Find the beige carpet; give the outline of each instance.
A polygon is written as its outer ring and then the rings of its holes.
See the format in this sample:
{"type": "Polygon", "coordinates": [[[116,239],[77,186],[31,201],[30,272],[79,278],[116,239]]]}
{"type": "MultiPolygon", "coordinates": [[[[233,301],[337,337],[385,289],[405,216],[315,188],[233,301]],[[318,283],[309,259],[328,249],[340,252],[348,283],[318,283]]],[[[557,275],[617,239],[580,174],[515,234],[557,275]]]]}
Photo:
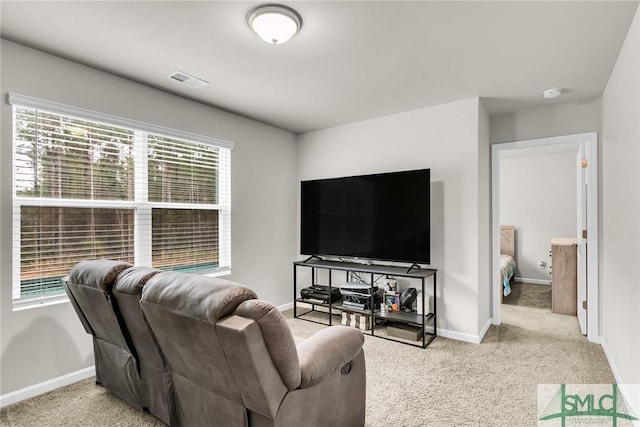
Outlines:
{"type": "Polygon", "coordinates": [[[504,298],[504,304],[523,306],[532,308],[551,309],[551,286],[538,284],[516,282],[511,284],[512,291],[510,295],[504,298]]]}
{"type": "MultiPolygon", "coordinates": [[[[367,367],[367,426],[536,426],[537,402],[537,385],[541,383],[612,383],[614,379],[600,346],[589,342],[579,333],[576,317],[552,314],[549,309],[503,304],[503,323],[500,327],[492,326],[481,344],[470,344],[439,337],[425,350],[368,336],[364,344],[367,367]]],[[[89,379],[36,398],[7,407],[0,412],[0,425],[5,426],[158,426],[162,424],[149,415],[135,411],[89,379]]],[[[294,335],[307,336],[320,329],[320,325],[296,319],[288,319],[294,335]]]]}

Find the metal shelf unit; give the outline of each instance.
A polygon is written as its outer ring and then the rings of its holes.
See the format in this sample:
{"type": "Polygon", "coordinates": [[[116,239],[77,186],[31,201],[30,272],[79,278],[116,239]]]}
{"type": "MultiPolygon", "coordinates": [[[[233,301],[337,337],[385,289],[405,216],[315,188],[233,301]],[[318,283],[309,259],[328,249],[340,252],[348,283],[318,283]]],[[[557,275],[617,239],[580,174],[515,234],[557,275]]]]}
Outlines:
{"type": "MultiPolygon", "coordinates": [[[[293,305],[294,317],[312,322],[333,325],[333,315],[343,312],[354,313],[369,316],[371,326],[367,332],[373,336],[406,344],[426,348],[437,335],[437,290],[437,270],[412,267],[406,267],[379,265],[371,265],[348,262],[334,261],[313,258],[305,261],[298,261],[293,263],[293,305]],[[332,284],[332,271],[344,271],[348,280],[349,273],[369,274],[370,278],[369,283],[373,286],[375,276],[386,276],[401,277],[420,280],[422,298],[418,302],[422,307],[422,315],[415,312],[393,311],[382,311],[371,308],[366,310],[343,306],[341,301],[329,304],[319,300],[301,298],[298,292],[298,268],[311,268],[311,278],[312,284],[317,284],[317,270],[329,270],[328,279],[329,292],[332,288],[339,287],[332,284]],[[416,344],[388,336],[376,335],[376,320],[396,322],[421,327],[421,341],[416,344]],[[426,314],[425,297],[425,291],[426,281],[431,278],[432,285],[431,294],[433,298],[433,311],[426,314]],[[326,313],[328,319],[327,324],[304,316],[314,312],[326,313]],[[312,307],[300,313],[298,303],[303,303],[312,307]],[[317,310],[321,307],[327,311],[317,310]]],[[[372,295],[369,307],[374,307],[372,295]]]]}

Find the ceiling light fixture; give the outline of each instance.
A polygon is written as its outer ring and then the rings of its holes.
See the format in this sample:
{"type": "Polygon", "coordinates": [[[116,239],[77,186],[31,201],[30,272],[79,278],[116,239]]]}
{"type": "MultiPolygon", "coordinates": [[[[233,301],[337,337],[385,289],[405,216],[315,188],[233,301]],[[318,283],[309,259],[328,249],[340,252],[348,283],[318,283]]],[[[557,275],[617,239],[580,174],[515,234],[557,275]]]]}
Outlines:
{"type": "Polygon", "coordinates": [[[547,99],[555,98],[560,96],[562,94],[563,90],[560,88],[555,88],[551,89],[548,89],[543,92],[543,97],[547,99]]]}
{"type": "Polygon", "coordinates": [[[284,5],[272,4],[267,4],[258,6],[250,10],[247,16],[247,23],[256,33],[261,39],[270,44],[282,44],[286,42],[300,30],[302,25],[302,18],[296,11],[284,5]]]}

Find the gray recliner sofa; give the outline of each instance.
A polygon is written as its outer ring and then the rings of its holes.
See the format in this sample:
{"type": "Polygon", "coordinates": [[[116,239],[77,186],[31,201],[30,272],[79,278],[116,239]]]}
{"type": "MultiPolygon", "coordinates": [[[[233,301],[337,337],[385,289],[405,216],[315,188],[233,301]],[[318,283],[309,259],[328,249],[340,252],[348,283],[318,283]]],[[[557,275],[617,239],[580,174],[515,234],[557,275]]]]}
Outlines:
{"type": "Polygon", "coordinates": [[[143,404],[137,363],[129,336],[116,313],[117,312],[111,292],[114,282],[121,272],[131,267],[129,263],[107,260],[93,260],[79,262],[61,282],[87,333],[93,336],[94,357],[97,382],[116,395],[138,409],[143,411],[143,404]]]}
{"type": "Polygon", "coordinates": [[[96,374],[96,382],[139,410],[147,409],[152,414],[167,424],[171,425],[171,415],[173,411],[173,391],[170,375],[163,362],[157,343],[147,326],[139,303],[143,287],[149,279],[162,271],[147,267],[133,267],[127,263],[103,259],[82,261],[73,268],[68,276],[61,281],[87,333],[93,336],[96,374]]]}
{"type": "Polygon", "coordinates": [[[161,350],[164,362],[170,372],[175,394],[175,425],[192,427],[218,425],[236,426],[363,426],[365,419],[365,362],[362,346],[364,339],[360,330],[343,326],[325,328],[297,345],[284,318],[273,305],[258,299],[253,291],[234,282],[190,274],[162,273],[150,278],[142,290],[142,310],[161,350]]]}
{"type": "Polygon", "coordinates": [[[160,350],[151,332],[148,327],[140,306],[140,301],[142,290],[149,279],[162,272],[161,270],[141,266],[127,269],[119,274],[112,289],[112,293],[117,311],[131,340],[138,365],[140,380],[140,396],[144,407],[153,415],[169,425],[174,425],[171,420],[173,409],[173,390],[170,374],[163,362],[160,350]]]}

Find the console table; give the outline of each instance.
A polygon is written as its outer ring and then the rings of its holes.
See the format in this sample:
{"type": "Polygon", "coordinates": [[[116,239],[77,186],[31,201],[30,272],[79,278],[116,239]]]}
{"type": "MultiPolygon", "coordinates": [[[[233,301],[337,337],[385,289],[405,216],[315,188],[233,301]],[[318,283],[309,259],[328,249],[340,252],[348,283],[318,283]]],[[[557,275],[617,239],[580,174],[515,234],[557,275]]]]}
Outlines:
{"type": "Polygon", "coordinates": [[[332,314],[353,313],[370,317],[370,335],[415,346],[426,348],[433,339],[437,336],[436,327],[437,312],[436,307],[436,280],[437,270],[414,267],[406,267],[379,265],[371,265],[348,262],[332,261],[313,258],[305,261],[298,261],[293,263],[293,272],[294,276],[293,285],[294,302],[293,306],[294,318],[325,324],[326,323],[303,317],[313,312],[327,314],[329,327],[333,324],[332,314]],[[369,310],[362,310],[352,307],[343,306],[341,300],[330,304],[319,301],[302,298],[298,288],[298,271],[301,267],[311,269],[311,282],[308,286],[317,284],[317,270],[328,270],[328,283],[324,285],[329,287],[329,291],[334,288],[340,288],[332,283],[332,271],[344,271],[347,283],[350,273],[368,275],[369,279],[368,283],[371,287],[375,286],[376,277],[401,277],[420,281],[421,297],[416,301],[422,308],[421,314],[415,311],[410,312],[400,311],[383,311],[374,308],[373,298],[373,292],[371,292],[369,310]],[[387,335],[376,334],[376,328],[381,332],[385,329],[385,325],[376,327],[377,322],[385,323],[390,322],[418,327],[422,338],[415,344],[406,340],[397,339],[387,335]],[[425,291],[426,281],[431,278],[432,285],[431,294],[433,298],[433,311],[427,314],[425,304],[425,291]],[[299,302],[312,307],[301,313],[298,306],[299,302]],[[321,306],[325,310],[317,310],[321,306]]]}

